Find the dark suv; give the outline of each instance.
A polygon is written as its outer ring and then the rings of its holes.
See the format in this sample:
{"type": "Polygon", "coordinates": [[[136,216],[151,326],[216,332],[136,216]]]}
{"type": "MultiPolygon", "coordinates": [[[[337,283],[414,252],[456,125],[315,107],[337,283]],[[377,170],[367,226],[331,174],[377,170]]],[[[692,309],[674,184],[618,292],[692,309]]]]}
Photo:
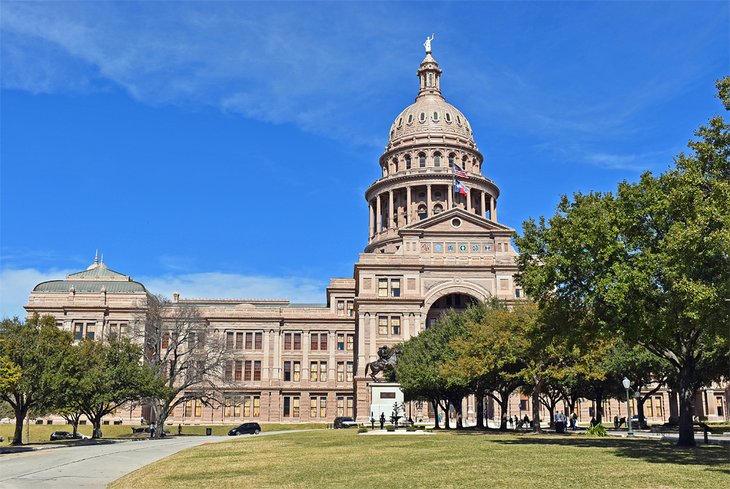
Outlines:
{"type": "Polygon", "coordinates": [[[252,434],[256,435],[261,432],[261,428],[259,423],[253,422],[248,423],[244,423],[230,430],[228,433],[229,436],[235,436],[243,434],[252,434]]]}
{"type": "Polygon", "coordinates": [[[352,417],[336,417],[334,421],[334,428],[337,429],[355,427],[359,425],[354,421],[352,417]]]}

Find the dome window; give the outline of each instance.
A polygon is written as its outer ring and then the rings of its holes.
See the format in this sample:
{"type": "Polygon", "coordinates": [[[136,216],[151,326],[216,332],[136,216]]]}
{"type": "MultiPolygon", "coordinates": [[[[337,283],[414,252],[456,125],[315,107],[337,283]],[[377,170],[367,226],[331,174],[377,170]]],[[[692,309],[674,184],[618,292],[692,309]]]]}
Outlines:
{"type": "Polygon", "coordinates": [[[461,125],[462,123],[460,116],[457,113],[456,118],[457,124],[461,125]]]}
{"type": "Polygon", "coordinates": [[[436,191],[438,192],[434,192],[436,193],[434,194],[436,199],[440,199],[442,194],[441,193],[441,192],[436,191]]]}
{"type": "Polygon", "coordinates": [[[426,193],[424,192],[419,192],[418,197],[420,199],[425,199],[426,197],[426,193]]]}
{"type": "Polygon", "coordinates": [[[418,158],[419,156],[419,167],[421,168],[425,168],[426,166],[426,157],[425,153],[419,153],[418,158]]]}
{"type": "Polygon", "coordinates": [[[423,220],[427,218],[427,208],[425,204],[422,204],[418,206],[418,215],[420,220],[423,220]]]}
{"type": "Polygon", "coordinates": [[[435,152],[434,155],[433,160],[434,158],[434,166],[436,167],[440,167],[441,165],[441,155],[439,152],[435,152]]]}
{"type": "Polygon", "coordinates": [[[455,163],[455,155],[456,154],[452,153],[448,155],[449,168],[453,168],[455,163]]]}
{"type": "Polygon", "coordinates": [[[410,155],[406,155],[405,158],[405,167],[407,170],[411,169],[411,159],[410,155]]]}
{"type": "Polygon", "coordinates": [[[398,172],[399,170],[399,163],[397,157],[393,159],[393,164],[394,172],[398,172]]]}
{"type": "Polygon", "coordinates": [[[409,114],[408,117],[407,122],[408,124],[412,124],[413,120],[413,114],[409,114]]]}
{"type": "Polygon", "coordinates": [[[449,112],[446,112],[445,115],[445,119],[447,123],[451,123],[452,121],[451,116],[449,112]]]}
{"type": "Polygon", "coordinates": [[[403,119],[401,116],[398,121],[397,127],[399,127],[399,129],[402,125],[403,119]]]}
{"type": "Polygon", "coordinates": [[[433,208],[433,213],[436,214],[440,214],[442,211],[443,213],[443,206],[440,204],[435,204],[433,208]]]}
{"type": "Polygon", "coordinates": [[[421,112],[419,115],[419,121],[422,123],[426,121],[426,116],[425,112],[421,112]]]}
{"type": "Polygon", "coordinates": [[[433,113],[433,120],[436,122],[440,121],[439,120],[439,113],[435,111],[433,113]]]}

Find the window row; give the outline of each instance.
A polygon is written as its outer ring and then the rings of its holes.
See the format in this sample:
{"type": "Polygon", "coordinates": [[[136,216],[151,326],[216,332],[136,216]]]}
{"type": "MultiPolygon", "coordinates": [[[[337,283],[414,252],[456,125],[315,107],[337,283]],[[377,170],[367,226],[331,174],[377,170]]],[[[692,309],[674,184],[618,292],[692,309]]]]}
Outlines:
{"type": "MultiPolygon", "coordinates": [[[[301,382],[301,361],[285,361],[283,367],[283,381],[288,382],[301,382]]],[[[309,378],[310,382],[327,382],[327,361],[310,361],[309,378]]],[[[354,374],[354,362],[341,362],[337,362],[336,366],[337,382],[352,382],[354,374]]]]}
{"type": "Polygon", "coordinates": [[[401,297],[401,278],[395,278],[379,277],[378,280],[378,297],[401,297]]]}
{"type": "Polygon", "coordinates": [[[384,161],[382,165],[383,176],[387,176],[390,172],[395,173],[399,172],[401,169],[408,170],[416,168],[425,168],[430,167],[439,168],[447,166],[454,171],[466,171],[470,170],[474,173],[479,174],[479,161],[475,158],[472,159],[472,168],[469,170],[469,157],[463,156],[460,160],[455,153],[450,153],[445,159],[441,152],[436,151],[430,156],[431,164],[428,164],[429,156],[424,152],[416,153],[415,158],[408,154],[404,155],[402,159],[395,157],[388,161],[384,161]]]}
{"type": "Polygon", "coordinates": [[[354,304],[354,300],[337,300],[336,306],[337,310],[337,315],[342,317],[346,316],[351,318],[354,314],[353,306],[354,304]]]}
{"type": "Polygon", "coordinates": [[[261,379],[262,362],[259,360],[237,360],[233,361],[227,361],[225,365],[224,376],[224,381],[252,381],[260,381],[261,379]]]}
{"type": "MultiPolygon", "coordinates": [[[[74,340],[80,341],[85,338],[93,341],[96,337],[97,332],[101,334],[101,331],[97,331],[97,325],[95,321],[73,321],[73,330],[74,340]]],[[[127,336],[128,332],[128,322],[108,322],[108,333],[107,338],[111,339],[120,336],[127,336]]],[[[57,321],[56,326],[63,329],[63,321],[57,321]]]]}
{"type": "MultiPolygon", "coordinates": [[[[295,418],[300,417],[300,403],[301,397],[298,395],[289,395],[283,397],[282,410],[283,417],[291,417],[295,418]]],[[[314,418],[316,417],[325,418],[327,415],[327,397],[314,395],[310,397],[310,417],[314,418]]],[[[336,401],[336,416],[348,416],[352,417],[354,414],[354,396],[337,396],[336,401]]]]}
{"type": "Polygon", "coordinates": [[[401,316],[378,316],[378,334],[383,336],[390,335],[397,336],[401,335],[401,316]]]}
{"type": "MultiPolygon", "coordinates": [[[[329,347],[329,341],[328,337],[329,333],[323,332],[310,333],[310,351],[327,351],[329,347]]],[[[303,333],[284,333],[284,338],[283,351],[302,351],[302,337],[303,333]]],[[[339,351],[350,351],[354,349],[354,333],[336,333],[336,349],[339,351]]]]}
{"type": "Polygon", "coordinates": [[[263,348],[262,344],[263,336],[263,332],[229,332],[226,333],[226,349],[231,350],[262,350],[263,348]]]}
{"type": "MultiPolygon", "coordinates": [[[[437,123],[441,118],[439,111],[433,111],[430,115],[432,120],[437,123]]],[[[427,120],[427,116],[426,112],[419,112],[418,118],[419,122],[423,123],[427,120]]],[[[444,112],[444,118],[447,123],[451,123],[453,121],[452,116],[450,112],[444,112]]],[[[406,122],[408,124],[412,124],[414,120],[414,114],[411,113],[407,115],[406,122]]],[[[462,120],[460,115],[456,113],[455,118],[458,125],[462,125],[462,120]]],[[[427,86],[433,86],[432,81],[432,74],[429,73],[429,77],[426,82],[427,86]]],[[[397,128],[401,128],[404,121],[403,117],[399,117],[397,124],[397,128]]]]}
{"type": "Polygon", "coordinates": [[[260,395],[242,395],[244,396],[229,397],[225,397],[224,402],[224,416],[238,418],[242,416],[245,418],[252,417],[260,417],[260,395]]]}

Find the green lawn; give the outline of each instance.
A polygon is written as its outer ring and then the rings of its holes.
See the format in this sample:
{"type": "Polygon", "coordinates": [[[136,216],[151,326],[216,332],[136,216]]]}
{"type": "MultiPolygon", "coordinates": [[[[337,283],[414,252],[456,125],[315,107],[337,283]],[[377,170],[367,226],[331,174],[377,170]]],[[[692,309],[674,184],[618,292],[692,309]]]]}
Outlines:
{"type": "Polygon", "coordinates": [[[385,488],[389,487],[528,488],[690,488],[694,489],[726,487],[730,484],[730,453],[727,447],[710,445],[691,449],[679,449],[667,444],[654,441],[611,438],[588,438],[582,435],[514,435],[441,432],[433,435],[389,436],[359,436],[354,430],[328,430],[264,437],[240,437],[228,442],[206,445],[184,451],[128,475],[112,484],[111,488],[208,487],[236,488],[245,487],[319,488],[326,487],[385,488]]]}
{"type": "MultiPolygon", "coordinates": [[[[42,425],[30,424],[30,443],[50,443],[50,434],[54,431],[72,431],[72,427],[68,425],[42,425]]],[[[211,427],[213,435],[226,435],[230,429],[236,425],[200,425],[196,426],[183,426],[182,435],[205,435],[206,428],[211,427]]],[[[307,429],[322,429],[327,426],[322,423],[278,424],[262,424],[262,430],[267,431],[307,429]]],[[[102,428],[103,438],[128,438],[132,436],[132,425],[104,425],[102,428]]],[[[5,440],[0,446],[6,446],[10,444],[14,433],[15,424],[1,424],[0,429],[0,434],[5,440]]],[[[92,432],[92,426],[87,424],[79,427],[79,433],[90,436],[92,432]]],[[[173,435],[177,435],[177,425],[165,427],[173,435]]],[[[63,443],[76,443],[70,440],[63,443]]],[[[25,438],[25,425],[23,431],[25,438]]],[[[135,428],[141,427],[138,424],[135,428]]]]}

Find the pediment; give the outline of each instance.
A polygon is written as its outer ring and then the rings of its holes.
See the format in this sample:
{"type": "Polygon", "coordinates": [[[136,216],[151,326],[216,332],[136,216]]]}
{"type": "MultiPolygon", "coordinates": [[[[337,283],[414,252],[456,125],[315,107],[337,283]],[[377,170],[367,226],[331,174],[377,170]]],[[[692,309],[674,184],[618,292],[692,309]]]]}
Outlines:
{"type": "Polygon", "coordinates": [[[404,235],[415,233],[422,235],[436,234],[440,235],[447,234],[451,235],[456,234],[482,234],[486,233],[505,236],[511,236],[515,231],[514,229],[466,211],[460,208],[454,208],[445,212],[428,218],[401,229],[401,234],[404,235]]]}

